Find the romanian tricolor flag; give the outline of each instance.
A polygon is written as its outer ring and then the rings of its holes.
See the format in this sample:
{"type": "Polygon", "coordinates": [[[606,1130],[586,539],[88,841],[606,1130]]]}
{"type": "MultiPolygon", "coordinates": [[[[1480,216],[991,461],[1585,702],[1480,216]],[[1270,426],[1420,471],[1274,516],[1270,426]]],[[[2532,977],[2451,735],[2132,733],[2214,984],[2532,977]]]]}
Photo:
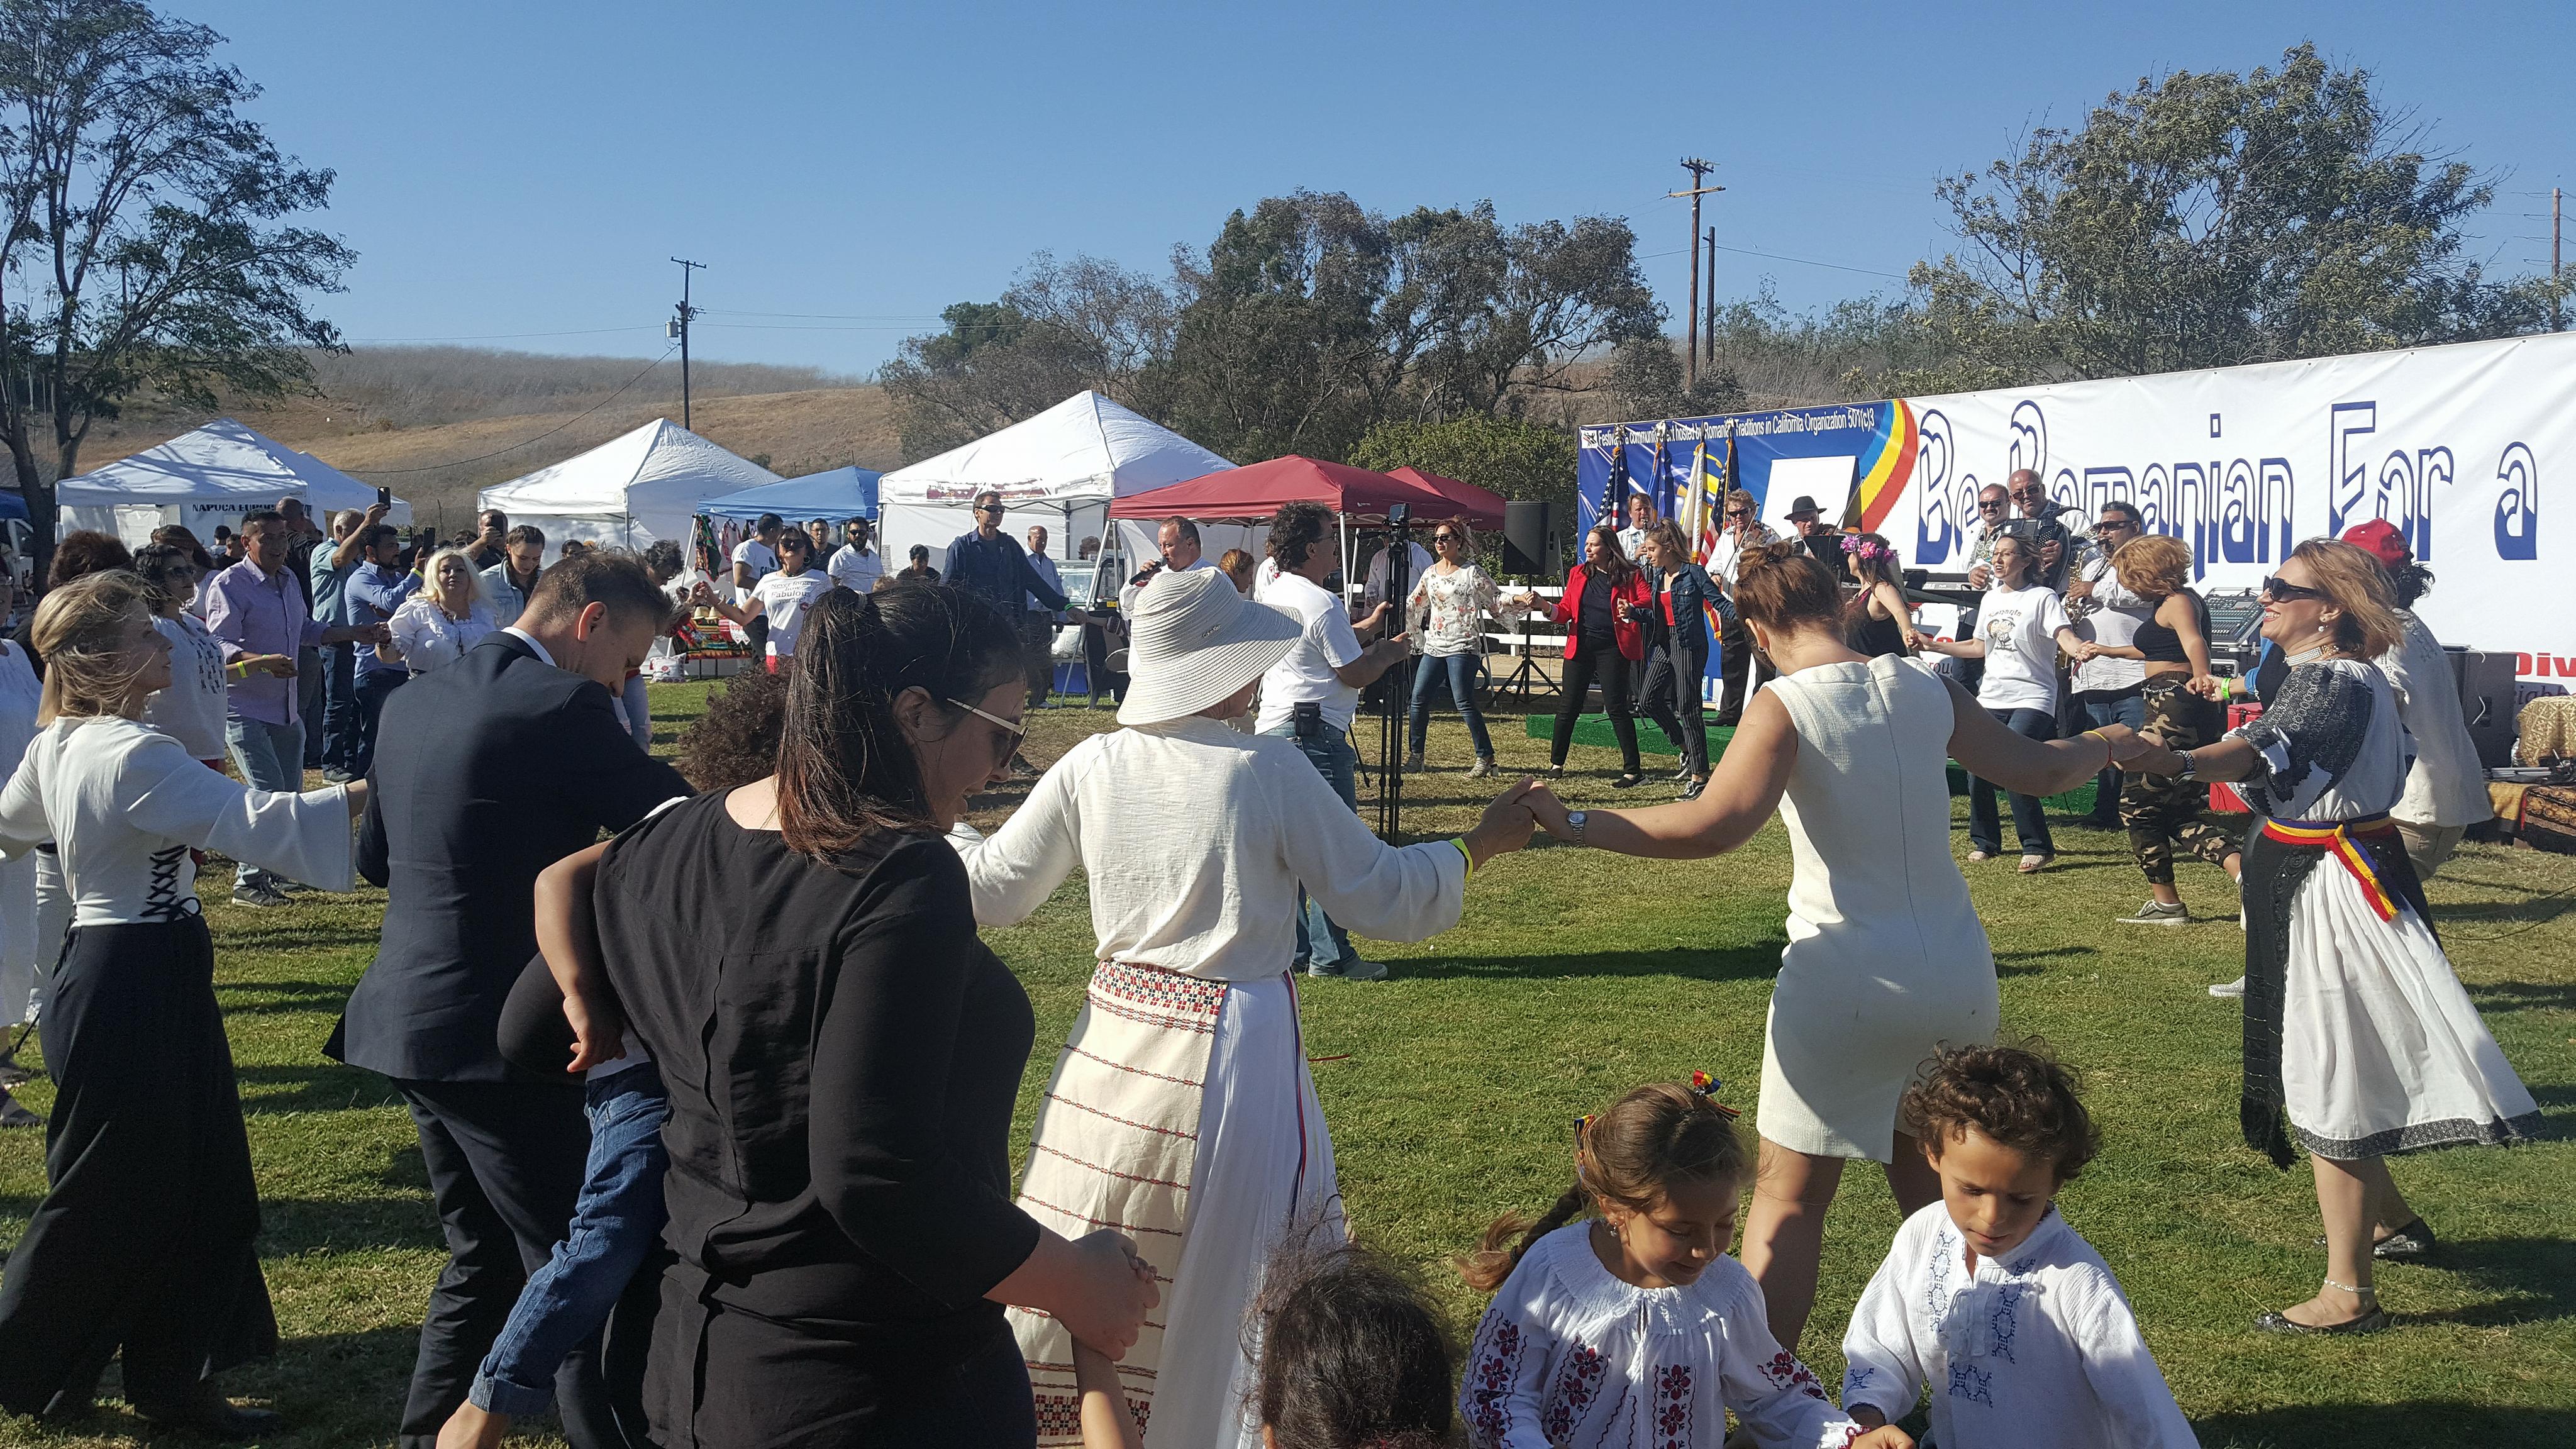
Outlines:
{"type": "Polygon", "coordinates": [[[1727,426],[1723,459],[1711,455],[1704,437],[1695,463],[1692,493],[1698,505],[1698,522],[1693,534],[1696,560],[1704,565],[1713,552],[1724,526],[1725,501],[1734,477],[1734,431],[1731,424],[1727,426]]]}

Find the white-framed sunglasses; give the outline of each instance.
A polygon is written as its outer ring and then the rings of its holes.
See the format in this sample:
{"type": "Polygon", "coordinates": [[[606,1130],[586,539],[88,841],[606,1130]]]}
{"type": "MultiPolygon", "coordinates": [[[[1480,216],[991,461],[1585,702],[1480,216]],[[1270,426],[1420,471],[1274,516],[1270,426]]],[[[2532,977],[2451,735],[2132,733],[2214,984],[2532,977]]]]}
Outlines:
{"type": "Polygon", "coordinates": [[[1025,740],[1027,731],[1023,725],[999,717],[968,703],[948,697],[946,702],[1004,730],[1008,735],[1014,751],[1025,740]]]}

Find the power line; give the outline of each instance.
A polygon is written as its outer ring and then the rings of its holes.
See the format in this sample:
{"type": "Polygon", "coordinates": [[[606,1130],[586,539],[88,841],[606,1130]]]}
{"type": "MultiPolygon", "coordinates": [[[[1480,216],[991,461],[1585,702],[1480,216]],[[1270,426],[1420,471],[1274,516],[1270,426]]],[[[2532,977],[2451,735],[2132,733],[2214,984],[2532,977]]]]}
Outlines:
{"type": "Polygon", "coordinates": [[[605,398],[544,432],[492,452],[433,465],[396,469],[351,469],[343,470],[361,476],[393,476],[443,470],[490,459],[528,446],[562,431],[608,405],[666,360],[676,348],[676,343],[605,398]]]}
{"type": "Polygon", "coordinates": [[[372,338],[352,338],[344,340],[354,344],[372,345],[474,341],[612,334],[648,330],[640,325],[560,331],[473,335],[446,337],[372,338]]]}

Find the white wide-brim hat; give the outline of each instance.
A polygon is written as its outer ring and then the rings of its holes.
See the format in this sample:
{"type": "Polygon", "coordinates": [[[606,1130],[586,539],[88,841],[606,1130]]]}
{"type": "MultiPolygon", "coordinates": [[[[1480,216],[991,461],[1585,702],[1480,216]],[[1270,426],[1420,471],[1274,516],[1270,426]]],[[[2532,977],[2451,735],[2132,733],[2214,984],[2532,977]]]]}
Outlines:
{"type": "Polygon", "coordinates": [[[1116,716],[1122,725],[1148,725],[1188,717],[1233,696],[1280,661],[1304,632],[1299,620],[1286,612],[1245,599],[1221,570],[1163,570],[1143,588],[1129,617],[1128,693],[1116,716]]]}

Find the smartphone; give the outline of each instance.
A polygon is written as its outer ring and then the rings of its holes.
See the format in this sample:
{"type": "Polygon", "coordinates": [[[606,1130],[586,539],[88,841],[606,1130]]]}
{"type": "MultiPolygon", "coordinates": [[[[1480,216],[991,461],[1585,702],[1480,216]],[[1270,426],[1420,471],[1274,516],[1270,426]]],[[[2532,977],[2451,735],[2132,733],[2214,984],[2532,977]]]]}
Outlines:
{"type": "Polygon", "coordinates": [[[393,500],[389,488],[381,487],[377,490],[377,502],[379,506],[389,509],[393,500]]]}

